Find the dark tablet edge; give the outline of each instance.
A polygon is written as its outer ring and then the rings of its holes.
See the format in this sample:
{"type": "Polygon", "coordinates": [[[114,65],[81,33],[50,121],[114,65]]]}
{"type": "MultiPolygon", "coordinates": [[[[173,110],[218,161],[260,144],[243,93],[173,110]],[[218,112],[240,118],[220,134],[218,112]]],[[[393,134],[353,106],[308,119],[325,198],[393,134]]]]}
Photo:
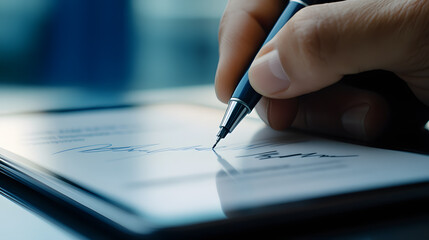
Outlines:
{"type": "Polygon", "coordinates": [[[199,223],[185,226],[164,228],[154,232],[150,235],[142,235],[125,231],[106,219],[89,211],[78,204],[68,201],[56,194],[20,178],[0,167],[0,192],[13,201],[61,226],[90,238],[116,239],[120,238],[137,239],[145,238],[156,239],[186,239],[190,238],[213,239],[237,236],[249,236],[264,235],[267,228],[272,232],[277,231],[285,236],[304,236],[308,234],[326,234],[333,231],[337,234],[348,229],[377,223],[377,220],[396,220],[429,212],[426,204],[429,199],[429,182],[423,182],[356,192],[261,207],[250,209],[242,209],[228,214],[230,218],[199,223]]]}

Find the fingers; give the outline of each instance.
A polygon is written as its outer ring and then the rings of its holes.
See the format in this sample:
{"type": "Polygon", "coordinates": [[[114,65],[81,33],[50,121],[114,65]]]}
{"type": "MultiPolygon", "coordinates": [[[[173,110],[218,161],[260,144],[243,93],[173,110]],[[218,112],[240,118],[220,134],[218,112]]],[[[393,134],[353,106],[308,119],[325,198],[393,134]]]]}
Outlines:
{"type": "Polygon", "coordinates": [[[331,135],[344,138],[355,139],[365,141],[370,141],[381,135],[389,120],[389,109],[386,102],[378,95],[365,90],[356,89],[348,86],[336,85],[315,93],[300,97],[298,102],[297,98],[289,99],[273,99],[263,98],[256,108],[261,118],[274,129],[281,130],[288,128],[290,126],[308,131],[331,135]]]}
{"type": "Polygon", "coordinates": [[[298,98],[286,99],[270,99],[263,96],[255,107],[255,109],[262,120],[268,125],[274,129],[279,130],[283,130],[291,126],[297,114],[298,110],[298,98]]]}
{"type": "Polygon", "coordinates": [[[278,0],[230,0],[225,11],[220,24],[219,35],[219,61],[215,79],[216,94],[221,101],[227,102],[241,77],[246,69],[250,64],[259,49],[259,47],[265,38],[267,33],[271,28],[275,20],[281,12],[284,7],[286,1],[278,0]]]}
{"type": "Polygon", "coordinates": [[[338,81],[345,75],[376,69],[382,69],[400,73],[407,73],[420,74],[424,71],[428,72],[428,60],[425,61],[426,65],[416,64],[415,59],[427,59],[428,53],[428,31],[423,29],[428,23],[429,5],[428,1],[414,0],[350,0],[340,2],[311,6],[303,9],[292,18],[277,35],[274,39],[263,48],[253,63],[249,72],[250,83],[256,91],[270,98],[291,98],[319,90],[338,81]],[[415,47],[425,44],[426,48],[415,47]]]}

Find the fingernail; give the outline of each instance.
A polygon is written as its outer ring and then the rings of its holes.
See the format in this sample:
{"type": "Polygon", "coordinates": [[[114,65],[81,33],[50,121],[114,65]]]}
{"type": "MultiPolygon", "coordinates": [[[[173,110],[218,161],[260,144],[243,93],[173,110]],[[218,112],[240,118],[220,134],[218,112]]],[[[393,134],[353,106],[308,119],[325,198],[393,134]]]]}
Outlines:
{"type": "Polygon", "coordinates": [[[360,104],[362,105],[355,106],[349,109],[343,113],[341,120],[344,129],[350,134],[360,139],[366,139],[367,133],[366,134],[365,124],[365,120],[370,107],[370,105],[368,104],[360,104]]]}
{"type": "Polygon", "coordinates": [[[274,50],[258,58],[254,61],[250,69],[249,78],[253,87],[258,91],[264,95],[269,95],[277,93],[285,90],[289,87],[290,83],[289,78],[284,70],[280,60],[279,54],[277,50],[274,50]]]}

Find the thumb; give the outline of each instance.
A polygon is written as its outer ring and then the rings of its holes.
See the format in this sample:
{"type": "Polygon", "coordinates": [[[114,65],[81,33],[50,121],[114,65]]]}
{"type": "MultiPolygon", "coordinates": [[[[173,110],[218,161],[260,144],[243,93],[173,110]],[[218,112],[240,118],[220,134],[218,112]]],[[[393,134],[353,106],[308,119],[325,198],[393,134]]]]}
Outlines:
{"type": "Polygon", "coordinates": [[[426,32],[423,28],[427,25],[428,1],[414,0],[405,1],[401,0],[350,0],[340,2],[310,6],[301,10],[285,25],[275,38],[262,48],[252,65],[249,72],[250,83],[256,91],[267,97],[274,98],[290,98],[315,91],[339,81],[344,75],[377,69],[392,71],[400,75],[418,70],[418,58],[412,60],[416,55],[428,56],[419,52],[428,38],[421,36],[426,32]]]}

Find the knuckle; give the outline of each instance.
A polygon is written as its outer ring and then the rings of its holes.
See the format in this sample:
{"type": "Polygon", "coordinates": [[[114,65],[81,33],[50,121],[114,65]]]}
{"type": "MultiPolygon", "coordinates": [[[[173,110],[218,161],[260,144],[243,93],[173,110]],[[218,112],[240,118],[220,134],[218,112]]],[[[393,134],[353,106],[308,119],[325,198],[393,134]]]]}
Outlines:
{"type": "Polygon", "coordinates": [[[402,40],[401,45],[402,56],[401,60],[398,64],[400,70],[415,72],[429,72],[429,28],[426,26],[429,26],[429,1],[414,0],[410,0],[400,4],[399,6],[396,6],[396,17],[400,22],[396,24],[397,28],[396,32],[399,37],[397,38],[402,40]]]}
{"type": "Polygon", "coordinates": [[[420,59],[428,68],[429,64],[429,28],[426,26],[429,26],[429,1],[418,1],[412,9],[414,10],[413,19],[415,19],[413,24],[415,29],[413,32],[415,33],[414,41],[411,44],[413,47],[417,56],[421,56],[416,59],[420,59]]]}

